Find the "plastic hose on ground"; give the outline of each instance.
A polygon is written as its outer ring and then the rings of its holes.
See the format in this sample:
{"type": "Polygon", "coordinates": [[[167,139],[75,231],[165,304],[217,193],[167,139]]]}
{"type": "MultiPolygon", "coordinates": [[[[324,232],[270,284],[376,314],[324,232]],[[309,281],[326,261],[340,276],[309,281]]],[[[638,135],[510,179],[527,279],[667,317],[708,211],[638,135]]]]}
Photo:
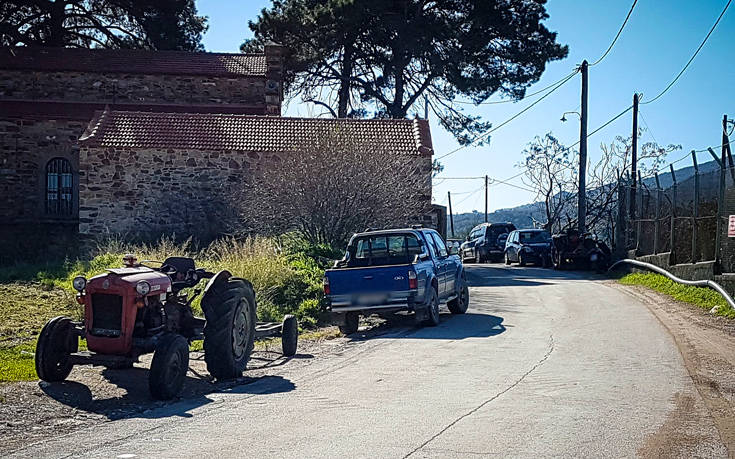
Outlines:
{"type": "Polygon", "coordinates": [[[637,260],[627,259],[616,261],[607,271],[611,271],[621,264],[628,264],[658,273],[677,283],[689,286],[702,287],[706,287],[714,290],[720,294],[727,302],[731,308],[735,309],[735,301],[727,292],[724,288],[717,283],[711,280],[705,280],[693,281],[681,279],[667,271],[655,265],[637,260]]]}

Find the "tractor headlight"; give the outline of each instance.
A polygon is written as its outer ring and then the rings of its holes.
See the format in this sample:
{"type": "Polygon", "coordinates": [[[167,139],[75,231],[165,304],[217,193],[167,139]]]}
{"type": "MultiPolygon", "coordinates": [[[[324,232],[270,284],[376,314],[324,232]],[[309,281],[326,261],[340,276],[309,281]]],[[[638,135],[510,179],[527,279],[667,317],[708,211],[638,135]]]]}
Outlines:
{"type": "Polygon", "coordinates": [[[87,281],[84,277],[80,276],[76,276],[73,280],[72,284],[74,289],[78,291],[78,292],[82,292],[86,286],[87,281]]]}
{"type": "Polygon", "coordinates": [[[147,295],[150,292],[151,288],[150,284],[146,281],[141,281],[136,285],[136,289],[137,293],[143,296],[147,295]]]}

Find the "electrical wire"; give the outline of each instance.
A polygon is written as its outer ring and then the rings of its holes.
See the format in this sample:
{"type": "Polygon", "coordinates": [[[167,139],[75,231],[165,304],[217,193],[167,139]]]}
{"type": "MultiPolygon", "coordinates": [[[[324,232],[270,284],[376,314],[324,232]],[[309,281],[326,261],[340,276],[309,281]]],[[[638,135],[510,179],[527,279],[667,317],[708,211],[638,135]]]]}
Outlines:
{"type": "Polygon", "coordinates": [[[578,71],[577,70],[565,78],[548,92],[528,106],[499,125],[493,128],[472,140],[470,143],[461,146],[435,159],[439,160],[451,155],[480,141],[517,118],[521,115],[529,110],[537,104],[553,93],[571,79],[578,71]]]}
{"type": "Polygon", "coordinates": [[[626,17],[624,21],[613,40],[610,45],[602,56],[593,63],[588,66],[593,66],[599,64],[608,54],[610,52],[620,36],[628,21],[637,3],[637,0],[634,0],[626,17]]]}
{"type": "Polygon", "coordinates": [[[518,99],[511,99],[505,100],[484,102],[476,103],[468,101],[452,101],[455,103],[466,105],[471,105],[475,106],[480,105],[492,105],[510,103],[516,103],[532,97],[541,93],[547,90],[563,81],[569,77],[572,76],[578,72],[576,68],[572,73],[567,75],[559,80],[545,87],[534,92],[529,94],[525,94],[522,98],[518,99]]]}
{"type": "Polygon", "coordinates": [[[727,3],[714,24],[687,63],[670,83],[655,97],[649,101],[641,102],[641,106],[652,103],[657,100],[665,94],[677,81],[687,69],[704,46],[731,4],[732,0],[728,0],[727,3]]]}
{"type": "Polygon", "coordinates": [[[638,112],[645,126],[647,131],[654,142],[654,143],[658,144],[658,143],[652,131],[648,125],[644,116],[640,108],[638,112]]]}
{"type": "MultiPolygon", "coordinates": [[[[632,105],[627,108],[591,132],[587,134],[586,138],[588,138],[600,131],[621,117],[633,108],[632,105]]],[[[573,144],[566,148],[568,150],[580,144],[580,139],[573,144]]]]}

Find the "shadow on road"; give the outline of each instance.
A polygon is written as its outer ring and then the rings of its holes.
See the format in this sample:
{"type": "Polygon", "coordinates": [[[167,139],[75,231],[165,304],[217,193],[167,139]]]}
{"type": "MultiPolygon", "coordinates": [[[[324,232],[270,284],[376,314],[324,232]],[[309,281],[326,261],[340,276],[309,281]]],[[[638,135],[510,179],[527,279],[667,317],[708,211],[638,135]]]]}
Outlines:
{"type": "Polygon", "coordinates": [[[521,267],[516,265],[508,266],[500,264],[465,265],[469,285],[475,287],[515,287],[552,285],[555,281],[572,280],[586,280],[601,277],[591,272],[577,271],[561,271],[536,267],[521,267]]]}
{"type": "MultiPolygon", "coordinates": [[[[118,390],[111,394],[95,395],[87,385],[71,380],[53,383],[39,382],[40,388],[49,396],[60,403],[83,411],[102,415],[111,420],[127,418],[159,418],[175,416],[184,417],[191,417],[190,410],[213,402],[206,395],[214,392],[244,394],[270,394],[288,392],[295,389],[295,384],[288,379],[278,376],[265,376],[257,378],[243,377],[234,380],[212,383],[208,378],[187,376],[180,397],[169,402],[157,401],[151,398],[148,387],[148,369],[135,367],[131,369],[106,369],[101,372],[103,379],[99,384],[114,384],[118,390]],[[121,395],[119,389],[123,389],[125,393],[121,395]]],[[[99,386],[95,385],[95,392],[99,386]]]]}
{"type": "Polygon", "coordinates": [[[406,338],[411,339],[428,339],[459,340],[467,338],[486,338],[503,333],[506,329],[503,323],[503,318],[495,315],[476,313],[467,313],[459,315],[455,315],[442,312],[440,316],[442,322],[437,327],[416,326],[413,314],[403,315],[395,315],[381,324],[366,330],[359,331],[349,336],[352,341],[358,341],[383,338],[392,339],[406,338]]]}

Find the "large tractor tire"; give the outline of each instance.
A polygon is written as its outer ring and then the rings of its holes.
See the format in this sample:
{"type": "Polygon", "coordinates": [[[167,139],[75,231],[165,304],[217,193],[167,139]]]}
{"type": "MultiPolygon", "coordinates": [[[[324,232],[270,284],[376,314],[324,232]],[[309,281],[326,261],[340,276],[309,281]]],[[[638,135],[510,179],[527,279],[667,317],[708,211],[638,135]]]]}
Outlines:
{"type": "Polygon", "coordinates": [[[75,333],[71,318],[59,316],[48,321],[41,331],[37,343],[35,354],[35,368],[40,379],[50,382],[61,381],[67,378],[73,366],[70,360],[70,354],[78,351],[78,335],[75,333]]]}
{"type": "Polygon", "coordinates": [[[358,312],[348,312],[345,316],[344,321],[344,325],[339,325],[340,332],[344,335],[348,335],[357,332],[359,327],[359,318],[360,316],[358,312]]]}
{"type": "Polygon", "coordinates": [[[282,354],[285,356],[290,357],[295,355],[297,351],[298,339],[298,323],[296,317],[290,314],[283,317],[281,338],[282,342],[282,354]]]}
{"type": "Polygon", "coordinates": [[[149,389],[153,398],[160,400],[170,400],[179,394],[185,381],[189,363],[189,350],[188,341],[181,335],[170,333],[162,336],[157,345],[151,363],[149,378],[149,389]]]}
{"type": "Polygon", "coordinates": [[[228,272],[221,272],[212,280],[212,284],[208,286],[202,302],[202,307],[205,314],[204,340],[203,344],[207,369],[214,378],[219,380],[239,377],[245,369],[254,345],[255,327],[257,321],[255,295],[251,284],[246,280],[229,276],[228,272]]]}
{"type": "Polygon", "coordinates": [[[462,279],[460,287],[458,291],[458,297],[448,302],[447,306],[449,310],[452,314],[463,314],[467,311],[469,303],[469,290],[466,281],[462,279]]]}

